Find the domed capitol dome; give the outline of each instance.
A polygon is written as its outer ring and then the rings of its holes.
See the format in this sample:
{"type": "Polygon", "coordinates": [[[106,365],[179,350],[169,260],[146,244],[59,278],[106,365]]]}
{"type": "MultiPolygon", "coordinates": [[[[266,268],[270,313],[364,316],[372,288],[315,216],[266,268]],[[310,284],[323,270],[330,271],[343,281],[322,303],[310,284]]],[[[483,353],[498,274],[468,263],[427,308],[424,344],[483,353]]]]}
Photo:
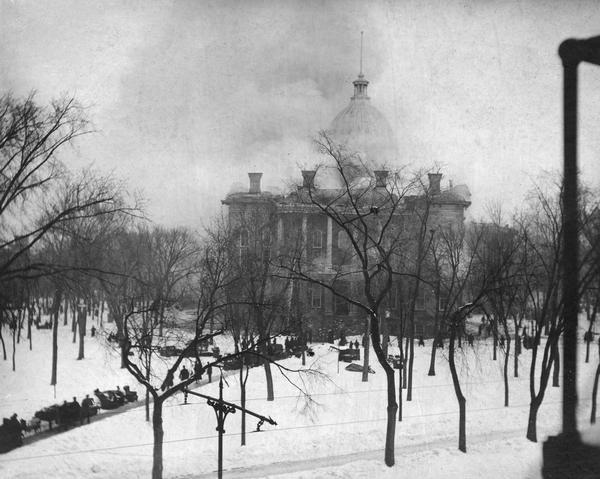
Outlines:
{"type": "Polygon", "coordinates": [[[395,161],[397,156],[397,147],[392,130],[387,120],[381,112],[371,104],[370,99],[367,94],[367,87],[369,83],[364,77],[362,69],[354,83],[354,94],[351,98],[350,104],[339,113],[334,119],[327,131],[335,142],[345,146],[349,152],[359,154],[363,162],[371,169],[378,169],[395,161]]]}

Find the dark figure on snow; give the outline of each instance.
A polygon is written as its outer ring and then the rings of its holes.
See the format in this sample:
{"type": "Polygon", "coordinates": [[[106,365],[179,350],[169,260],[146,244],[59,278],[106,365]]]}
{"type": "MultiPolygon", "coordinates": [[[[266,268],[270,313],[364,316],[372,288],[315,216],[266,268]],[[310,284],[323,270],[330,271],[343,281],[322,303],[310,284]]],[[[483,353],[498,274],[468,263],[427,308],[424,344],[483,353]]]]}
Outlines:
{"type": "Polygon", "coordinates": [[[505,343],[505,339],[503,335],[500,335],[499,338],[499,343],[500,347],[504,347],[505,343]]]}
{"type": "Polygon", "coordinates": [[[334,342],[334,334],[332,329],[331,328],[328,332],[328,343],[333,344],[334,342]]]}
{"type": "Polygon", "coordinates": [[[184,365],[182,369],[179,374],[179,380],[183,382],[189,379],[189,372],[184,365]]]}
{"type": "Polygon", "coordinates": [[[289,351],[290,349],[290,341],[286,336],[284,343],[285,351],[289,351]]]}
{"type": "Polygon", "coordinates": [[[474,344],[474,338],[472,334],[469,334],[467,337],[469,346],[473,346],[474,344]]]}
{"type": "Polygon", "coordinates": [[[442,337],[440,335],[437,340],[437,347],[441,349],[445,348],[444,347],[444,341],[442,337]]]}
{"type": "Polygon", "coordinates": [[[355,347],[355,349],[357,349],[358,351],[359,347],[359,343],[357,339],[356,339],[354,343],[355,347]]]}
{"type": "Polygon", "coordinates": [[[95,326],[92,326],[91,331],[91,336],[94,337],[96,333],[96,329],[95,326]]]}
{"type": "Polygon", "coordinates": [[[196,383],[200,380],[202,379],[202,365],[201,361],[197,359],[195,362],[194,367],[194,375],[196,382],[196,383]]]}
{"type": "Polygon", "coordinates": [[[68,404],[66,400],[64,400],[62,405],[59,406],[57,416],[57,422],[60,427],[62,427],[63,430],[67,430],[68,424],[69,409],[70,409],[68,404]]]}
{"type": "Polygon", "coordinates": [[[206,371],[207,371],[208,379],[209,384],[212,380],[212,366],[209,364],[206,371]]]}
{"type": "Polygon", "coordinates": [[[420,335],[418,341],[418,345],[419,347],[423,347],[425,346],[424,339],[422,335],[420,335]]]}
{"type": "Polygon", "coordinates": [[[90,423],[91,410],[94,404],[94,403],[93,399],[89,398],[89,394],[82,400],[81,409],[81,424],[83,424],[83,420],[85,419],[87,420],[87,424],[91,424],[90,423]]]}
{"type": "Polygon", "coordinates": [[[593,334],[589,330],[585,332],[584,337],[584,341],[587,343],[591,343],[593,340],[593,334]]]}
{"type": "Polygon", "coordinates": [[[351,340],[349,343],[349,349],[353,349],[353,343],[351,340]]]}

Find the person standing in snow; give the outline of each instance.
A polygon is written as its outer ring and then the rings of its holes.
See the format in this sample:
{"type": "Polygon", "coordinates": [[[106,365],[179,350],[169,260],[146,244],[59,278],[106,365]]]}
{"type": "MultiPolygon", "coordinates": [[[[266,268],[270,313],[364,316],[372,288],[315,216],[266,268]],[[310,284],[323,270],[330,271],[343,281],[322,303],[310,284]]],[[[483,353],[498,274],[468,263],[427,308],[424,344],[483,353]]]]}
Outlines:
{"type": "Polygon", "coordinates": [[[181,371],[180,370],[179,378],[181,382],[183,382],[189,379],[189,372],[184,365],[181,371]]]}

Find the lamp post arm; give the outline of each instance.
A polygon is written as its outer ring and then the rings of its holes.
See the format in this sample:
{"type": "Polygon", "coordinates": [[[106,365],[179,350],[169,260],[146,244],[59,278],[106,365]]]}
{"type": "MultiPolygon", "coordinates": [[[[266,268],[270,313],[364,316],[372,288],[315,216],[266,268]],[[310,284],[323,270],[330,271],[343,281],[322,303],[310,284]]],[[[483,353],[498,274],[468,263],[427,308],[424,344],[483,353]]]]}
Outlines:
{"type": "Polygon", "coordinates": [[[273,425],[277,425],[276,421],[269,417],[264,416],[242,407],[226,401],[206,395],[192,391],[187,390],[187,394],[197,396],[208,400],[221,403],[237,410],[244,411],[245,413],[255,417],[262,421],[267,422],[273,425]]]}

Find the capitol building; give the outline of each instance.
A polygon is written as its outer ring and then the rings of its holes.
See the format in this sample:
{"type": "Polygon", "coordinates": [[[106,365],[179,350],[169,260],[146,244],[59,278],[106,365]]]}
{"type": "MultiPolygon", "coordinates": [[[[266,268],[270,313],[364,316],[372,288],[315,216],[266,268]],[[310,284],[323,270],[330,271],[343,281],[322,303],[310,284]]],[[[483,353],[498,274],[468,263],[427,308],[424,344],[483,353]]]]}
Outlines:
{"type": "MultiPolygon", "coordinates": [[[[308,193],[334,198],[345,185],[335,165],[329,165],[325,161],[314,169],[298,171],[298,187],[285,194],[277,194],[261,189],[262,172],[249,172],[249,186],[247,191],[231,193],[221,202],[227,206],[229,222],[236,236],[236,244],[241,254],[248,250],[265,252],[270,258],[300,242],[304,259],[324,281],[335,276],[345,264],[353,262],[347,254],[348,246],[347,233],[317,206],[308,201],[308,193]]],[[[362,69],[353,84],[353,94],[348,105],[337,114],[324,134],[333,142],[352,154],[349,159],[355,173],[351,179],[354,183],[367,182],[385,188],[388,172],[398,170],[402,164],[392,128],[383,114],[372,104],[368,94],[369,81],[363,76],[362,69]]],[[[295,303],[296,316],[302,316],[300,329],[309,330],[322,340],[328,331],[358,334],[364,331],[365,313],[325,288],[301,281],[292,282],[289,293],[290,303],[295,303]]],[[[465,184],[441,188],[442,174],[437,171],[428,174],[423,195],[414,195],[404,199],[405,210],[417,208],[428,198],[429,206],[428,228],[438,225],[463,225],[471,194],[465,184]]],[[[415,334],[429,336],[433,335],[432,318],[442,299],[434,297],[430,287],[422,287],[419,292],[415,308],[415,334]]],[[[408,289],[398,278],[398,284],[394,284],[385,316],[390,324],[388,331],[393,334],[394,325],[401,314],[402,303],[408,289]]],[[[336,287],[348,292],[360,291],[361,276],[349,274],[342,279],[337,278],[336,287]]],[[[290,318],[288,325],[290,329],[298,328],[290,318]]]]}

